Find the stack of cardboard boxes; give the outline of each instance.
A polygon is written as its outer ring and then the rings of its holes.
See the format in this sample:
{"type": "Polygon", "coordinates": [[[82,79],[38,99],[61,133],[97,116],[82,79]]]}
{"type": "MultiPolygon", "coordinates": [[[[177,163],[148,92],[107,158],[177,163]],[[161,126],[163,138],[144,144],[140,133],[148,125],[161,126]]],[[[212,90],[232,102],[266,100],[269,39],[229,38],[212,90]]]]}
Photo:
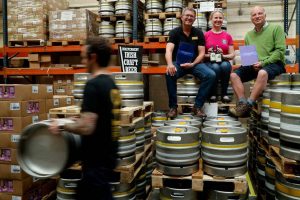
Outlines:
{"type": "Polygon", "coordinates": [[[7,0],[8,34],[8,41],[18,41],[39,40],[43,41],[47,40],[48,24],[48,11],[68,9],[68,2],[65,0],[7,0]]]}
{"type": "Polygon", "coordinates": [[[54,108],[61,107],[69,106],[74,105],[74,97],[72,96],[73,84],[73,76],[71,75],[61,75],[59,76],[54,76],[53,79],[53,85],[54,93],[53,102],[54,108]]]}
{"type": "Polygon", "coordinates": [[[99,23],[97,21],[97,14],[87,10],[83,9],[79,9],[75,10],[69,10],[53,11],[49,13],[49,41],[79,41],[84,40],[92,36],[98,36],[99,27],[99,23]]]}
{"type": "Polygon", "coordinates": [[[29,54],[28,57],[29,63],[29,67],[35,69],[46,67],[46,68],[51,66],[51,55],[49,54],[40,54],[34,53],[36,54],[29,54]]]}
{"type": "Polygon", "coordinates": [[[28,125],[43,120],[47,119],[46,108],[46,98],[52,98],[53,94],[53,90],[51,85],[9,85],[0,85],[0,106],[1,110],[0,115],[0,188],[0,199],[3,200],[13,199],[24,200],[36,198],[40,195],[45,195],[55,188],[55,182],[51,181],[45,181],[35,180],[23,171],[18,164],[17,159],[17,146],[22,130],[28,125]]]}

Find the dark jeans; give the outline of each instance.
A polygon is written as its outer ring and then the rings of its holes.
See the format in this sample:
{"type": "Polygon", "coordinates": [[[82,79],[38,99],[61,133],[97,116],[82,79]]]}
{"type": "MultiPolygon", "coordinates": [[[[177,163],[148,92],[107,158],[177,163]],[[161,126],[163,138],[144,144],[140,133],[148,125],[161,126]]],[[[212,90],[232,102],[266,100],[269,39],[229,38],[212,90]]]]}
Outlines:
{"type": "Polygon", "coordinates": [[[197,96],[196,97],[195,103],[195,107],[200,108],[203,106],[206,99],[209,96],[210,90],[215,80],[216,75],[213,70],[212,70],[203,63],[198,64],[196,65],[192,68],[188,69],[184,69],[179,66],[174,62],[173,64],[176,66],[177,70],[176,74],[173,76],[168,75],[170,74],[166,74],[166,79],[169,98],[169,107],[172,108],[177,108],[177,80],[187,74],[191,74],[193,75],[201,81],[197,96]]]}
{"type": "Polygon", "coordinates": [[[230,76],[231,70],[231,66],[230,62],[226,61],[224,61],[220,63],[213,63],[207,62],[206,65],[212,69],[215,73],[216,74],[216,78],[214,84],[212,88],[211,93],[212,96],[216,96],[217,92],[217,88],[219,80],[221,81],[221,95],[223,96],[227,95],[227,91],[229,83],[230,76]]]}

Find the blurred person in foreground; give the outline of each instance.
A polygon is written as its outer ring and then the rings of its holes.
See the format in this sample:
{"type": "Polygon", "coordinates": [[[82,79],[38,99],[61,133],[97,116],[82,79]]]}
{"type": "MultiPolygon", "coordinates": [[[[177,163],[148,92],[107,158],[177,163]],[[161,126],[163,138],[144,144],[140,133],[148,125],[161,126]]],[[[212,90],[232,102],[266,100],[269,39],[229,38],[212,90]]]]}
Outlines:
{"type": "Polygon", "coordinates": [[[201,82],[195,101],[193,110],[195,115],[201,118],[207,117],[202,108],[210,92],[210,90],[215,80],[215,72],[204,64],[203,61],[205,53],[205,41],[203,31],[192,26],[196,18],[196,11],[192,8],[184,8],[181,17],[182,25],[170,31],[169,38],[167,43],[165,56],[167,64],[166,77],[170,111],[168,113],[168,118],[175,118],[177,115],[177,80],[187,74],[191,74],[198,78],[201,82]]]}
{"type": "Polygon", "coordinates": [[[245,37],[245,45],[255,45],[258,56],[258,62],[249,66],[242,66],[232,73],[230,79],[235,93],[238,99],[237,106],[230,109],[230,114],[239,117],[249,117],[252,109],[255,105],[256,101],[266,87],[268,80],[271,80],[282,73],[285,73],[285,34],[283,28],[278,25],[271,24],[266,21],[266,13],[264,8],[256,5],[251,11],[251,20],[254,25],[254,29],[248,32],[245,37]],[[243,82],[247,82],[256,78],[256,80],[249,98],[245,98],[245,92],[243,82]]]}
{"type": "MultiPolygon", "coordinates": [[[[83,136],[82,137],[82,179],[78,186],[77,197],[78,200],[90,200],[94,199],[109,200],[113,199],[111,189],[109,182],[112,182],[113,173],[116,163],[118,144],[117,140],[119,135],[120,111],[121,101],[119,91],[113,80],[110,76],[107,67],[110,60],[112,50],[111,45],[105,38],[98,37],[88,39],[85,46],[83,46],[81,54],[83,64],[85,64],[92,77],[86,84],[84,90],[84,94],[80,118],[75,119],[74,123],[64,124],[64,130],[83,136]]],[[[54,133],[59,134],[58,127],[54,124],[49,129],[54,133]]]]}

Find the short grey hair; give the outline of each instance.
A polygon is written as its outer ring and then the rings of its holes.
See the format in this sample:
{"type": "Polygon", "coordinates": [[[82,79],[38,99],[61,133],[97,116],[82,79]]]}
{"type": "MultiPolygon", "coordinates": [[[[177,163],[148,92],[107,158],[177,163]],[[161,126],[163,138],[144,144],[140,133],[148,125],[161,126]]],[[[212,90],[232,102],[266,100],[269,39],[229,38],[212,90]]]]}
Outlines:
{"type": "Polygon", "coordinates": [[[182,14],[183,16],[186,11],[190,11],[194,13],[195,17],[196,15],[196,10],[194,8],[186,7],[182,10],[182,14]]]}

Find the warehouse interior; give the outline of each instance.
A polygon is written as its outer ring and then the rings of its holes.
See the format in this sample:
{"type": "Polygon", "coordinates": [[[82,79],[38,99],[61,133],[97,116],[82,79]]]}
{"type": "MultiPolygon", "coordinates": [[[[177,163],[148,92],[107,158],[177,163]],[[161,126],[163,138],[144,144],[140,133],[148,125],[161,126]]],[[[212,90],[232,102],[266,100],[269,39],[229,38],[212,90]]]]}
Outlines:
{"type": "MultiPolygon", "coordinates": [[[[80,0],[0,0],[0,200],[69,200],[73,199],[98,200],[112,199],[121,200],[177,200],[184,199],[225,200],[229,199],[252,200],[300,200],[300,85],[299,64],[300,2],[296,0],[80,0]],[[83,155],[85,142],[89,135],[70,131],[71,124],[84,118],[87,107],[87,86],[95,77],[95,68],[91,68],[84,59],[92,59],[84,54],[88,38],[105,37],[112,51],[108,66],[103,74],[109,73],[109,77],[118,89],[119,93],[109,93],[109,98],[117,99],[120,109],[115,112],[116,107],[110,108],[113,116],[108,123],[111,127],[109,135],[117,145],[115,167],[108,172],[114,175],[99,188],[107,187],[111,197],[90,194],[85,198],[79,197],[87,168],[85,156],[89,159],[105,156],[105,136],[97,145],[102,146],[103,152],[88,152],[89,156],[83,155]],[[226,60],[230,64],[229,85],[224,96],[222,80],[216,82],[216,90],[205,98],[202,110],[206,116],[198,115],[196,111],[201,85],[205,80],[189,74],[175,80],[176,116],[170,116],[171,110],[169,68],[167,57],[168,45],[175,41],[170,34],[178,27],[185,27],[184,16],[184,7],[194,9],[193,28],[201,31],[206,44],[208,33],[213,32],[215,25],[209,14],[219,12],[223,16],[220,31],[233,37],[229,49],[235,58],[227,60],[217,47],[214,53],[222,56],[222,62],[226,60]],[[243,83],[243,98],[238,97],[236,83],[231,75],[243,67],[245,62],[242,48],[253,45],[246,39],[250,32],[258,32],[252,18],[255,7],[263,8],[266,15],[266,22],[262,30],[271,24],[283,30],[284,50],[282,65],[285,70],[268,80],[246,116],[233,115],[244,98],[248,105],[259,76],[243,83]],[[230,100],[224,101],[225,95],[230,100]],[[114,138],[115,131],[119,137],[114,138]]],[[[206,47],[202,63],[221,63],[212,58],[206,47]]],[[[260,59],[261,50],[255,49],[257,62],[264,63],[260,59]]],[[[86,124],[96,123],[91,115],[86,124]]],[[[265,52],[271,44],[261,44],[265,52]]],[[[107,106],[104,101],[100,101],[99,106],[107,106]]],[[[99,94],[95,99],[104,98],[99,94]]],[[[271,53],[277,50],[276,44],[271,53]]],[[[109,84],[101,87],[109,88],[109,84]]],[[[113,101],[109,106],[115,106],[113,101]]]]}

